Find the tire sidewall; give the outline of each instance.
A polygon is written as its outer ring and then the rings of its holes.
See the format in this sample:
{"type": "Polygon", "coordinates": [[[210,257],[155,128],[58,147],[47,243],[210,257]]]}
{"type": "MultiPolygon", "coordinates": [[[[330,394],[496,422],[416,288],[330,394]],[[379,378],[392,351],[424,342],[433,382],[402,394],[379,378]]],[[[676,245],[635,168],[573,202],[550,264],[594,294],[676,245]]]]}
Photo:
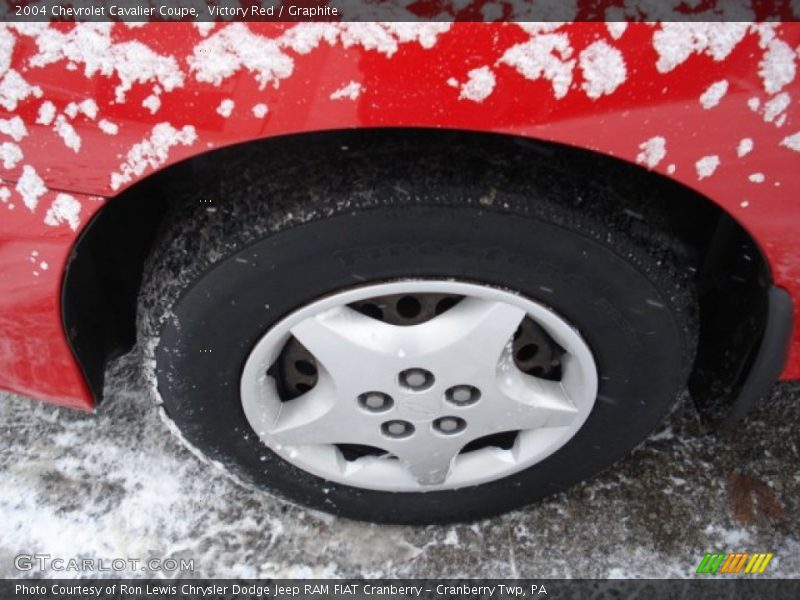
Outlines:
{"type": "Polygon", "coordinates": [[[387,522],[408,523],[469,519],[491,515],[532,501],[595,474],[640,442],[662,419],[684,382],[691,353],[681,306],[674,304],[667,286],[632,260],[590,236],[533,216],[489,209],[445,206],[419,206],[362,210],[298,225],[259,240],[221,260],[193,281],[171,308],[174,316],[163,328],[156,354],[158,385],[166,409],[190,443],[247,481],[265,486],[291,501],[354,518],[387,522]],[[580,332],[592,351],[599,370],[599,395],[590,416],[575,436],[552,456],[516,474],[479,486],[423,493],[393,493],[356,488],[324,480],[286,462],[263,444],[245,419],[238,388],[241,372],[251,349],[268,329],[293,310],[336,291],[361,285],[407,278],[453,279],[511,289],[551,308],[580,332]]]}

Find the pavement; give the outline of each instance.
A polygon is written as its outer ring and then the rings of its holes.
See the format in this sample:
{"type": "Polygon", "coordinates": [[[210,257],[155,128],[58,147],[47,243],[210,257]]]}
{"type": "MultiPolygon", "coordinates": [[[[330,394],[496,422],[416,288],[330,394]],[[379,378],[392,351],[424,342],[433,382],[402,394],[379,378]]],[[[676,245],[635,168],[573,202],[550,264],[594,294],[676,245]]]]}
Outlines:
{"type": "Polygon", "coordinates": [[[800,384],[778,384],[755,412],[725,437],[705,431],[686,397],[679,403],[662,428],[628,456],[596,478],[532,506],[496,518],[458,525],[418,527],[382,526],[349,521],[292,506],[230,479],[216,466],[196,457],[161,419],[157,401],[144,382],[136,355],[121,358],[109,372],[107,399],[95,414],[78,413],[0,392],[0,577],[40,576],[67,577],[92,575],[70,571],[17,571],[13,561],[19,554],[48,554],[53,558],[192,559],[194,568],[150,570],[128,562],[118,576],[287,578],[292,577],[691,577],[706,551],[762,551],[776,554],[764,576],[800,578],[800,384]]]}

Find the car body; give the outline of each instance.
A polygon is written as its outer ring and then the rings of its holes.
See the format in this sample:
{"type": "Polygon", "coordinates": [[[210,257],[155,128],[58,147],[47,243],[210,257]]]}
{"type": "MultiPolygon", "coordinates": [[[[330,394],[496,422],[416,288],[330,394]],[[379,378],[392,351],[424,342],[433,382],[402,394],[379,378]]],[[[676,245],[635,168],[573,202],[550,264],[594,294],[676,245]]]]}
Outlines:
{"type": "MultiPolygon", "coordinates": [[[[241,143],[324,131],[390,128],[446,129],[527,138],[581,148],[640,166],[689,188],[741,225],[762,252],[774,287],[788,292],[796,309],[800,295],[800,117],[798,113],[800,28],[796,23],[422,23],[150,23],[135,27],[117,23],[3,25],[0,34],[0,107],[2,150],[0,228],[0,388],[68,407],[91,410],[99,400],[98,386],[89,384],[76,356],[77,339],[105,326],[85,318],[77,332],[66,314],[65,281],[72,262],[81,255],[80,238],[106,209],[154,175],[186,160],[241,143]]],[[[781,380],[800,379],[800,329],[793,329],[788,356],[777,356],[781,380]]]]}

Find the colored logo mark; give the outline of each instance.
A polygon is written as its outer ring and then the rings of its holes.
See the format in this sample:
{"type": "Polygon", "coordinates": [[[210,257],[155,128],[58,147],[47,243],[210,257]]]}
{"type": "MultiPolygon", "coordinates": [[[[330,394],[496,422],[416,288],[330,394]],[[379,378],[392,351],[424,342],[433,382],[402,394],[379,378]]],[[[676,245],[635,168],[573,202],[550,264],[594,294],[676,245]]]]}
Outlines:
{"type": "Polygon", "coordinates": [[[760,574],[764,572],[774,555],[773,553],[755,553],[742,552],[738,553],[706,553],[698,567],[695,573],[702,574],[760,574]]]}

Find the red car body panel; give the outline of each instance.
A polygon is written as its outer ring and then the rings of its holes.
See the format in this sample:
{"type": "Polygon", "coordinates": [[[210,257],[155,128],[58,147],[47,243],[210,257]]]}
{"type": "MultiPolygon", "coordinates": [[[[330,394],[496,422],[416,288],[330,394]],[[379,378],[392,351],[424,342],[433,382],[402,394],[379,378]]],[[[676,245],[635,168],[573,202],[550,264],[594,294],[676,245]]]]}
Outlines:
{"type": "MultiPolygon", "coordinates": [[[[800,48],[800,24],[680,23],[456,24],[158,24],[133,27],[118,24],[4,26],[0,41],[0,151],[0,274],[0,387],[71,407],[92,408],[93,402],[68,345],[59,310],[63,271],[80,231],[108,199],[152,173],[185,158],[231,144],[282,135],[343,128],[432,127],[512,134],[587,148],[649,167],[702,193],[727,211],[752,234],[769,260],[775,283],[800,299],[800,115],[796,100],[800,95],[800,80],[795,76],[800,48]]],[[[800,335],[796,330],[782,379],[800,379],[800,335]]]]}

